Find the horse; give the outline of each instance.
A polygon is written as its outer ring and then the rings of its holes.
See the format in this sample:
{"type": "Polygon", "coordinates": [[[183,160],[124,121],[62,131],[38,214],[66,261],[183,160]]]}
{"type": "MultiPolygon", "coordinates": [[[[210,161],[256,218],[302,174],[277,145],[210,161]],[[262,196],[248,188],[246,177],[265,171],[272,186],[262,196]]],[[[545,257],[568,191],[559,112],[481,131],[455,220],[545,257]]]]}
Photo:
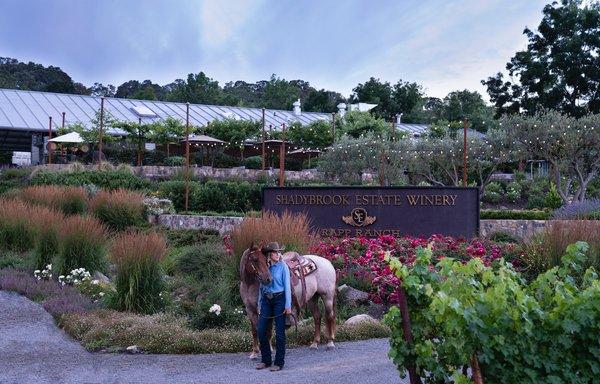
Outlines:
{"type": "MultiPolygon", "coordinates": [[[[316,264],[317,270],[305,277],[305,286],[306,290],[303,294],[303,285],[300,281],[292,287],[298,305],[294,310],[296,317],[301,308],[307,305],[313,316],[315,328],[314,336],[310,348],[317,349],[321,338],[321,312],[317,302],[322,299],[325,307],[326,325],[327,350],[335,348],[335,330],[336,324],[335,307],[336,285],[336,272],[330,261],[317,255],[304,255],[303,257],[310,259],[316,264]]],[[[266,259],[261,250],[262,246],[257,246],[253,244],[243,252],[240,262],[240,294],[244,303],[247,315],[251,324],[251,330],[253,338],[252,351],[250,355],[251,360],[257,358],[259,354],[259,347],[257,331],[258,319],[258,294],[261,281],[268,285],[272,278],[269,272],[266,259]]],[[[287,252],[282,255],[285,262],[298,256],[296,252],[287,252]]]]}

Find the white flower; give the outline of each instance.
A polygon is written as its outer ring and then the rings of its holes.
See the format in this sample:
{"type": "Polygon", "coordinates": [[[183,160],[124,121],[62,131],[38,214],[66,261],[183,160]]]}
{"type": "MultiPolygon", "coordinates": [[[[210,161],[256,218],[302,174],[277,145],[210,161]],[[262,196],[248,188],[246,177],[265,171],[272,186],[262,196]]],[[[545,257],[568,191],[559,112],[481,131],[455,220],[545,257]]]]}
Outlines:
{"type": "Polygon", "coordinates": [[[34,275],[36,275],[40,273],[42,271],[38,270],[35,270],[34,273],[34,275]]]}
{"type": "Polygon", "coordinates": [[[51,270],[52,268],[52,264],[48,264],[46,267],[47,270],[51,270]]]}
{"type": "Polygon", "coordinates": [[[106,294],[104,292],[100,292],[99,295],[101,297],[102,297],[106,294]]]}
{"type": "Polygon", "coordinates": [[[222,309],[221,308],[218,304],[214,304],[210,307],[209,311],[210,313],[214,313],[218,316],[219,316],[222,309]]]}
{"type": "Polygon", "coordinates": [[[95,285],[98,285],[99,284],[99,280],[92,280],[92,282],[91,283],[95,285]]]}

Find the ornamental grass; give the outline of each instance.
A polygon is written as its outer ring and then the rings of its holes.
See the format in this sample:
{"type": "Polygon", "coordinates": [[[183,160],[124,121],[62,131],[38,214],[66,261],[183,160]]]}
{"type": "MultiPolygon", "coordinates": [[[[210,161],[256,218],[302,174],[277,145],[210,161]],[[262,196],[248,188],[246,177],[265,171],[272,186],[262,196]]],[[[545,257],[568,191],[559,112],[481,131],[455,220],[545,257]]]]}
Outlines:
{"type": "Polygon", "coordinates": [[[562,257],[565,253],[568,245],[580,241],[584,241],[589,244],[589,248],[586,253],[587,257],[586,263],[584,263],[584,271],[588,266],[593,266],[598,272],[600,269],[600,221],[596,220],[553,220],[541,233],[534,236],[530,240],[526,245],[523,260],[526,273],[531,279],[553,267],[560,265],[562,257]]]}
{"type": "Polygon", "coordinates": [[[92,214],[114,231],[123,231],[129,227],[138,225],[143,221],[144,207],[143,202],[144,198],[142,194],[121,189],[113,191],[100,191],[89,201],[89,209],[92,214]]]}
{"type": "Polygon", "coordinates": [[[57,269],[61,274],[66,275],[70,271],[77,268],[84,268],[89,271],[103,271],[106,266],[106,257],[108,242],[107,230],[104,225],[94,218],[76,215],[67,217],[64,222],[60,225],[59,232],[59,237],[60,247],[57,259],[57,269]]]}
{"type": "Polygon", "coordinates": [[[19,191],[16,195],[20,200],[33,204],[53,208],[62,212],[68,215],[77,214],[81,214],[86,211],[87,201],[87,194],[83,188],[79,187],[68,187],[60,186],[45,185],[41,186],[30,186],[19,191]]]}
{"type": "Polygon", "coordinates": [[[30,225],[32,214],[34,210],[30,205],[20,201],[8,199],[0,199],[0,247],[10,250],[22,252],[29,250],[34,242],[35,236],[35,228],[30,225]]]}
{"type": "Polygon", "coordinates": [[[230,246],[235,255],[240,257],[245,249],[249,248],[252,243],[257,244],[264,244],[275,241],[286,247],[286,251],[296,251],[300,253],[307,253],[311,245],[315,240],[315,236],[310,232],[310,222],[305,214],[294,214],[287,211],[280,215],[270,212],[264,212],[261,218],[255,218],[247,217],[238,225],[232,230],[230,238],[231,242],[230,246]]]}
{"type": "Polygon", "coordinates": [[[110,256],[116,267],[116,276],[115,281],[116,293],[112,300],[112,306],[116,309],[148,314],[154,313],[163,307],[163,302],[160,294],[163,286],[160,262],[166,254],[167,249],[165,237],[157,233],[139,233],[129,232],[118,236],[111,247],[110,256]]]}

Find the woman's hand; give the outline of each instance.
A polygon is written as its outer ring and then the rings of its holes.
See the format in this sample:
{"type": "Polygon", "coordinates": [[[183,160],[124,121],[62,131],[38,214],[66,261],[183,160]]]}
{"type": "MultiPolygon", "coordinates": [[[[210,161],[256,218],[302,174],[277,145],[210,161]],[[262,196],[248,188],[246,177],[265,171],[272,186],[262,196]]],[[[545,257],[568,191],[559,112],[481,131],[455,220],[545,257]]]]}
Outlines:
{"type": "Polygon", "coordinates": [[[291,308],[288,308],[284,310],[284,314],[286,315],[290,315],[291,313],[291,308]]]}

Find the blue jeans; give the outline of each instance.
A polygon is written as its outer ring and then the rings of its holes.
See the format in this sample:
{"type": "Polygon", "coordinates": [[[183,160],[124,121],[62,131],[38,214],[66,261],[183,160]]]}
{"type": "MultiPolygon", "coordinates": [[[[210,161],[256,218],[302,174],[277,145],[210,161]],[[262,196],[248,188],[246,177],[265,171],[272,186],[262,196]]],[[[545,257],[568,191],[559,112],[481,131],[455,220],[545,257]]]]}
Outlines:
{"type": "Polygon", "coordinates": [[[271,327],[274,319],[276,334],[276,354],[274,364],[281,367],[284,366],[286,338],[285,329],[285,323],[286,317],[283,313],[285,309],[285,295],[282,293],[270,299],[263,294],[258,325],[258,333],[260,345],[262,363],[268,366],[272,365],[272,356],[269,341],[267,337],[267,330],[271,327]]]}

